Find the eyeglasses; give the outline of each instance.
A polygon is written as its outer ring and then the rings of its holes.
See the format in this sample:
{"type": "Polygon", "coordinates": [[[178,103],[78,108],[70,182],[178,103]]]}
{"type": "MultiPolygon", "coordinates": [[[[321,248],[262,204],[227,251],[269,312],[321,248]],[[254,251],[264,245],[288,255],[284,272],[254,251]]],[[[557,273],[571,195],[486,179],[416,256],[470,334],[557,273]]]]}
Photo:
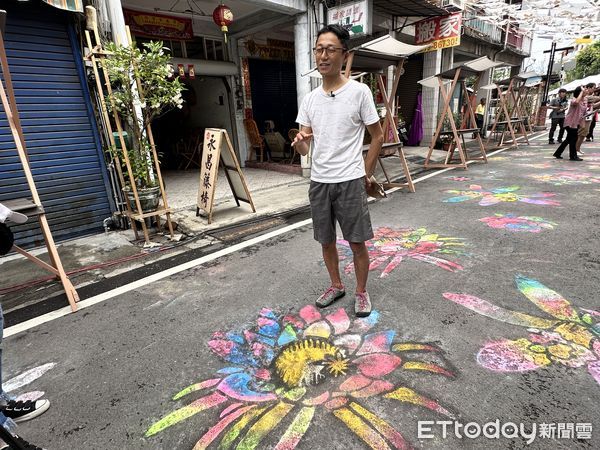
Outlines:
{"type": "Polygon", "coordinates": [[[341,47],[336,47],[330,46],[325,48],[323,47],[319,47],[313,48],[313,54],[317,56],[321,56],[325,51],[327,55],[333,55],[337,50],[341,50],[344,51],[345,49],[341,47]]]}

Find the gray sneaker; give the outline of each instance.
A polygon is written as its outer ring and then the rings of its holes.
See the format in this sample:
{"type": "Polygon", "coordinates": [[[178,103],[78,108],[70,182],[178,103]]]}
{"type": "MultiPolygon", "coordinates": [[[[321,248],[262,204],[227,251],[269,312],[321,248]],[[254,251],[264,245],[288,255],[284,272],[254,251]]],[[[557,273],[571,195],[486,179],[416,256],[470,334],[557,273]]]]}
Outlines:
{"type": "Polygon", "coordinates": [[[345,290],[341,289],[331,286],[316,300],[316,305],[321,308],[326,307],[330,305],[338,299],[345,295],[345,290]]]}
{"type": "Polygon", "coordinates": [[[366,317],[370,315],[372,307],[369,294],[365,290],[365,292],[355,294],[355,313],[357,317],[366,317]]]}

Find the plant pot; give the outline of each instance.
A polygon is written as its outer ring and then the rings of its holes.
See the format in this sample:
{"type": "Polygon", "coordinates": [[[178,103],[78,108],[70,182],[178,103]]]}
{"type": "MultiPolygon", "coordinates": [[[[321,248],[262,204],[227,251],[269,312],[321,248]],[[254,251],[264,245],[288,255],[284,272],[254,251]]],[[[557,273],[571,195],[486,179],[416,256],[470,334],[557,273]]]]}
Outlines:
{"type": "MultiPolygon", "coordinates": [[[[155,211],[158,207],[160,198],[160,186],[145,188],[138,188],[137,191],[143,213],[155,211]]],[[[133,211],[137,211],[135,199],[133,191],[129,188],[124,188],[124,193],[125,192],[130,206],[133,211]]]]}

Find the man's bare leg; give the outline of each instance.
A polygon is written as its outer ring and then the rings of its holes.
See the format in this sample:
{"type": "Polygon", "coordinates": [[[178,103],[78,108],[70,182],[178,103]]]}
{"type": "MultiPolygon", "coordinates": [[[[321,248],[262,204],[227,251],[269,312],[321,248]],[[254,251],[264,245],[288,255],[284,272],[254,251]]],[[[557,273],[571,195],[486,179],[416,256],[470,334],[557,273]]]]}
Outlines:
{"type": "Polygon", "coordinates": [[[341,279],[339,269],[339,258],[337,250],[336,241],[326,244],[322,244],[322,250],[323,256],[331,281],[331,285],[339,289],[343,289],[343,285],[341,279]]]}
{"type": "Polygon", "coordinates": [[[352,250],[357,283],[356,288],[356,292],[359,293],[365,292],[367,283],[369,267],[370,263],[368,251],[364,242],[359,243],[350,243],[351,250],[352,250]]]}

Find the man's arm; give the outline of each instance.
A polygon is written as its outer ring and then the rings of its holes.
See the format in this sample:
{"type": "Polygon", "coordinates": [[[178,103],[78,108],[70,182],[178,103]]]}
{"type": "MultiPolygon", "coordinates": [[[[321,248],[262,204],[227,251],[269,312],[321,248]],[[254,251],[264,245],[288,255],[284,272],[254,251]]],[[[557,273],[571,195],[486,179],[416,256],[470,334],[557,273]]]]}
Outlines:
{"type": "Polygon", "coordinates": [[[313,135],[312,128],[302,125],[300,130],[297,134],[292,143],[292,145],[300,155],[305,156],[308,154],[310,147],[310,143],[312,139],[313,135]]]}
{"type": "Polygon", "coordinates": [[[377,159],[381,150],[383,142],[383,133],[379,120],[373,124],[367,126],[367,129],[371,137],[371,141],[367,155],[365,159],[365,167],[367,179],[372,176],[376,165],[377,159]]]}

